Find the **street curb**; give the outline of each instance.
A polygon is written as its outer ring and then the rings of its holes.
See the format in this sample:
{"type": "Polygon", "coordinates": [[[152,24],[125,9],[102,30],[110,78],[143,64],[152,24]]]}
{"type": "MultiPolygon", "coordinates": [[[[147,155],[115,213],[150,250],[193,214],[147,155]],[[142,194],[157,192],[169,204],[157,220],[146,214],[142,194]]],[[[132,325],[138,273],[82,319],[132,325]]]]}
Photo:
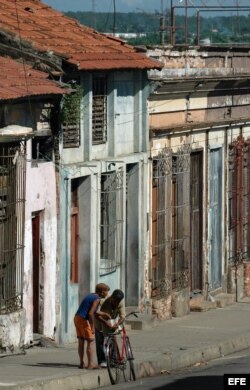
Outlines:
{"type": "MultiPolygon", "coordinates": [[[[179,351],[175,354],[166,355],[161,358],[157,358],[150,361],[139,362],[135,361],[135,369],[137,378],[147,377],[157,375],[163,373],[186,368],[198,364],[206,363],[207,361],[228,355],[245,349],[250,347],[250,330],[248,334],[238,336],[210,346],[205,346],[187,351],[179,351]]],[[[110,385],[110,383],[107,370],[96,370],[89,372],[84,369],[84,373],[66,377],[54,378],[50,380],[31,382],[16,386],[0,387],[1,389],[26,390],[53,390],[57,388],[61,390],[88,390],[110,385]]]]}
{"type": "Polygon", "coordinates": [[[234,338],[226,340],[220,343],[200,348],[193,349],[189,351],[181,351],[171,355],[164,357],[160,360],[155,361],[145,362],[135,364],[136,368],[137,377],[144,377],[151,376],[166,372],[170,372],[174,370],[182,369],[188,367],[198,364],[206,363],[207,361],[222,357],[245,349],[250,347],[250,332],[246,335],[241,335],[234,338]]]}
{"type": "Polygon", "coordinates": [[[85,372],[82,374],[78,374],[71,376],[50,379],[50,380],[31,381],[22,385],[21,384],[12,386],[11,385],[0,387],[1,390],[9,389],[18,390],[54,390],[60,388],[60,390],[83,390],[94,389],[98,388],[102,386],[106,386],[110,385],[110,382],[106,368],[101,370],[92,370],[91,372],[87,372],[87,370],[82,370],[85,372]]]}

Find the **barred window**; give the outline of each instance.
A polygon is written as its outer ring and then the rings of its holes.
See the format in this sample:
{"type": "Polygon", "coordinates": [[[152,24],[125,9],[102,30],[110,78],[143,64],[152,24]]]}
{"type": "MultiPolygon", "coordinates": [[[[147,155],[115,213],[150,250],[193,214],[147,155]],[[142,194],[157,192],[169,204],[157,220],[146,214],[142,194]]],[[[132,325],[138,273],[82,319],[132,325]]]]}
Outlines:
{"type": "Polygon", "coordinates": [[[190,247],[189,249],[190,241],[190,153],[191,149],[189,144],[185,144],[178,149],[177,153],[173,155],[172,164],[173,173],[172,180],[172,289],[181,289],[186,287],[189,282],[189,259],[190,247]]]}
{"type": "Polygon", "coordinates": [[[169,294],[169,289],[161,288],[166,285],[170,286],[171,276],[170,257],[171,259],[171,217],[172,213],[171,206],[171,191],[169,190],[171,187],[172,163],[172,150],[165,148],[158,155],[153,158],[153,176],[152,199],[152,286],[154,290],[154,295],[157,291],[157,296],[162,297],[169,294]]]}
{"type": "Polygon", "coordinates": [[[7,313],[16,311],[22,307],[23,279],[23,265],[24,243],[24,216],[25,194],[25,155],[24,146],[21,147],[13,145],[1,145],[0,148],[0,313],[7,313]]]}
{"type": "Polygon", "coordinates": [[[121,262],[122,256],[123,213],[123,171],[104,174],[101,176],[101,215],[100,238],[100,253],[101,257],[100,264],[100,276],[109,273],[114,272],[121,262]]]}
{"type": "Polygon", "coordinates": [[[78,148],[80,145],[80,134],[81,112],[81,102],[83,90],[79,84],[72,84],[72,88],[75,90],[72,93],[64,96],[63,100],[62,117],[63,121],[62,125],[63,133],[63,148],[78,148]]]}
{"type": "Polygon", "coordinates": [[[99,77],[93,78],[93,86],[92,109],[92,140],[93,144],[98,144],[107,142],[107,81],[106,77],[99,77]]]}
{"type": "Polygon", "coordinates": [[[229,210],[229,261],[232,263],[239,261],[239,254],[242,260],[249,260],[250,256],[250,248],[249,244],[250,234],[250,221],[249,204],[250,182],[249,178],[250,144],[249,140],[245,140],[242,136],[238,136],[229,146],[229,154],[228,158],[229,164],[229,172],[228,176],[229,186],[228,196],[229,210]]]}

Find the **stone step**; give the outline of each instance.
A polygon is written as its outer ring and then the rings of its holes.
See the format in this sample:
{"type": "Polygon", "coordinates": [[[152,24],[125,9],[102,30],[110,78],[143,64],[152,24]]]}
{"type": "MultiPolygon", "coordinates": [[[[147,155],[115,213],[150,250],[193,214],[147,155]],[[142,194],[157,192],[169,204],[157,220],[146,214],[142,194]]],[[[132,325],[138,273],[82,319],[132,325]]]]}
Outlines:
{"type": "Polygon", "coordinates": [[[33,336],[33,340],[30,344],[29,347],[39,346],[44,347],[53,347],[53,348],[58,346],[55,340],[55,339],[50,338],[40,334],[34,333],[33,336]]]}
{"type": "Polygon", "coordinates": [[[126,329],[138,330],[142,330],[149,329],[157,325],[158,322],[157,318],[153,315],[141,313],[137,313],[138,317],[130,316],[126,321],[126,329]]]}
{"type": "Polygon", "coordinates": [[[205,301],[204,296],[200,295],[200,296],[190,299],[190,311],[194,311],[199,312],[207,311],[212,309],[216,309],[217,305],[215,301],[216,300],[210,299],[212,300],[206,300],[205,301]]]}
{"type": "Polygon", "coordinates": [[[222,293],[215,296],[214,295],[214,299],[216,303],[217,307],[222,308],[232,304],[235,303],[235,296],[234,294],[222,293]]]}
{"type": "Polygon", "coordinates": [[[152,316],[147,316],[141,315],[140,318],[128,320],[126,320],[126,325],[127,323],[129,327],[130,325],[130,329],[135,330],[144,330],[149,329],[155,326],[156,326],[158,321],[156,317],[152,316]]]}
{"type": "Polygon", "coordinates": [[[129,330],[142,330],[149,329],[157,325],[158,320],[157,320],[156,316],[152,315],[151,310],[140,313],[138,307],[134,306],[128,306],[125,308],[126,314],[127,314],[131,312],[136,312],[137,317],[133,316],[134,315],[130,316],[126,319],[126,329],[129,330]]]}

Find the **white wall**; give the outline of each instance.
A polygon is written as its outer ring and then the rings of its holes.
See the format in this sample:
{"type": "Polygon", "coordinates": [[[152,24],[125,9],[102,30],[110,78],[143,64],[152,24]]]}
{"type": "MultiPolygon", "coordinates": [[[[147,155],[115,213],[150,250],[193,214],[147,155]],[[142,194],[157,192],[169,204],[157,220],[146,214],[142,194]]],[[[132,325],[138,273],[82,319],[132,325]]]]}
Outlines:
{"type": "Polygon", "coordinates": [[[32,236],[32,213],[41,211],[41,233],[44,255],[44,335],[52,338],[56,321],[55,320],[55,296],[56,274],[56,253],[57,231],[56,198],[56,183],[54,166],[52,162],[40,162],[37,167],[32,167],[30,160],[31,152],[31,141],[29,141],[27,147],[27,158],[29,162],[27,164],[26,187],[25,233],[24,271],[24,307],[26,311],[26,320],[25,343],[33,339],[33,275],[32,236]]]}

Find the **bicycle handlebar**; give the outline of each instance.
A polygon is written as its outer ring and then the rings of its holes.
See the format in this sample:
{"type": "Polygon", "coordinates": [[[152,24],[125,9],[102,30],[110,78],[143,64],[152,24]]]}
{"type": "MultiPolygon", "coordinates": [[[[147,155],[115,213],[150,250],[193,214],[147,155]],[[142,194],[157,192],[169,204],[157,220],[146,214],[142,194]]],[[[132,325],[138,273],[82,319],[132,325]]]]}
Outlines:
{"type": "MultiPolygon", "coordinates": [[[[122,330],[123,327],[124,329],[124,323],[125,321],[128,317],[133,315],[134,316],[137,318],[138,318],[138,315],[136,315],[141,313],[137,311],[132,311],[130,312],[126,315],[125,316],[124,321],[118,326],[122,327],[120,329],[118,328],[115,332],[109,333],[111,332],[107,332],[106,335],[109,336],[113,336],[119,334],[122,330]]],[[[106,332],[100,331],[103,333],[104,333],[106,332]]]]}
{"type": "Polygon", "coordinates": [[[140,313],[137,311],[133,311],[129,313],[125,316],[125,319],[132,315],[136,317],[137,319],[138,317],[138,315],[136,315],[140,313]]]}

